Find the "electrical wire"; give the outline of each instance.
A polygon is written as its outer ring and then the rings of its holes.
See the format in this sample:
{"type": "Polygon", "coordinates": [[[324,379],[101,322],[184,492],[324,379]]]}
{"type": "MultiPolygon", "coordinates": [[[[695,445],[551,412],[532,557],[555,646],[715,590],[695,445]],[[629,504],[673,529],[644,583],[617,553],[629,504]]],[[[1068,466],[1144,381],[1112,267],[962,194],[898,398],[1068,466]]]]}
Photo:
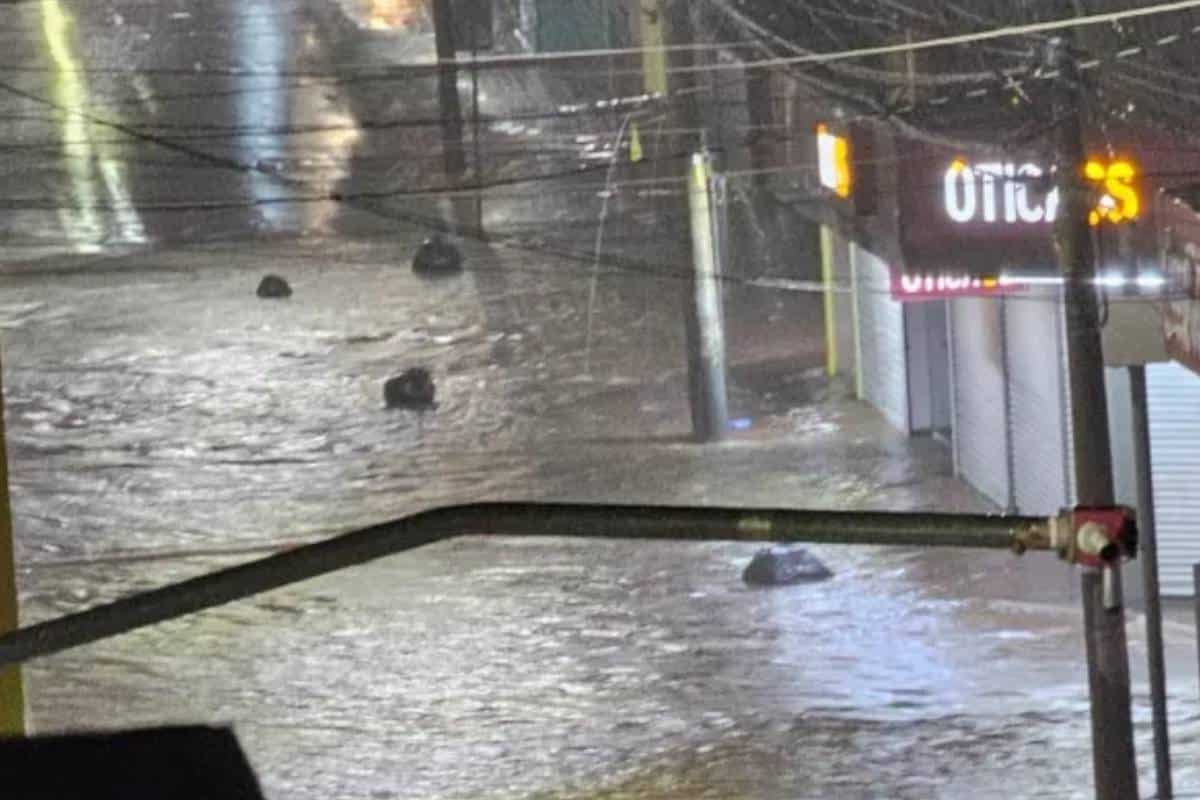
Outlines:
{"type": "MultiPolygon", "coordinates": [[[[674,74],[733,69],[753,69],[827,63],[958,46],[1163,15],[1200,8],[1200,0],[1174,0],[1130,9],[1082,15],[899,43],[803,54],[730,64],[717,64],[668,67],[667,74],[674,74]]],[[[473,56],[458,54],[455,58],[433,63],[405,63],[394,65],[391,69],[436,71],[450,65],[459,69],[509,67],[533,63],[627,56],[642,56],[649,53],[698,52],[718,50],[735,50],[756,44],[752,41],[591,49],[542,53],[525,53],[473,56]]],[[[208,68],[203,71],[207,74],[239,76],[335,76],[343,73],[278,70],[261,71],[234,67],[208,68]]],[[[83,67],[77,71],[113,74],[196,74],[196,69],[176,68],[105,68],[83,67]]],[[[3,64],[0,70],[14,73],[58,71],[45,67],[3,64]]]]}

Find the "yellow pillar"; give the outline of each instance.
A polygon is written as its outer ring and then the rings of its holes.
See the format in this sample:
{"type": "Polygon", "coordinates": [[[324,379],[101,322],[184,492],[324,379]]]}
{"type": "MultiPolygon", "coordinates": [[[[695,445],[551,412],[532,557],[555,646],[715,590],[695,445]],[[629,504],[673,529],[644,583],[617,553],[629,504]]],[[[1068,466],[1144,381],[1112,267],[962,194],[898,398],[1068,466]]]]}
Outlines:
{"type": "Polygon", "coordinates": [[[820,231],[821,268],[824,298],[824,311],[827,375],[833,376],[838,374],[839,365],[837,339],[834,249],[833,231],[826,225],[821,225],[820,231]]]}
{"type": "MultiPolygon", "coordinates": [[[[2,365],[0,365],[0,633],[6,633],[16,629],[18,625],[18,607],[11,508],[8,488],[7,455],[5,437],[2,365]]],[[[14,667],[0,672],[0,736],[23,735],[25,712],[23,686],[20,668],[14,667]]]]}
{"type": "Polygon", "coordinates": [[[848,257],[851,286],[850,292],[854,350],[855,380],[855,396],[859,399],[863,399],[862,349],[861,336],[861,328],[859,312],[859,296],[860,292],[857,267],[858,253],[857,245],[851,240],[848,245],[848,257]]]}
{"type": "Polygon", "coordinates": [[[664,45],[663,11],[660,0],[635,0],[640,12],[641,24],[640,28],[645,92],[652,95],[657,94],[665,95],[667,91],[667,66],[664,45]]]}

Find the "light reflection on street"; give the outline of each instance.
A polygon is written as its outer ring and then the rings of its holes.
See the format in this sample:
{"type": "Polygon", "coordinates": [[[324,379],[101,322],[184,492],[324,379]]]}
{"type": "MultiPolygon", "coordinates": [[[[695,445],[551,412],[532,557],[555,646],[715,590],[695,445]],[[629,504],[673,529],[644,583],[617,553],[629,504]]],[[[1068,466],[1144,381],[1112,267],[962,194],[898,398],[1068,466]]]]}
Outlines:
{"type": "MultiPolygon", "coordinates": [[[[262,201],[282,194],[279,181],[268,173],[282,164],[286,164],[289,116],[289,102],[288,79],[281,74],[288,66],[289,32],[280,24],[281,17],[270,0],[246,0],[244,21],[232,28],[231,35],[235,37],[235,53],[240,64],[254,71],[254,76],[241,76],[236,108],[237,123],[251,130],[263,132],[242,138],[241,161],[260,170],[252,173],[250,177],[254,201],[262,201]]],[[[267,225],[282,225],[289,215],[286,204],[264,203],[258,209],[267,225]]]]}
{"type": "Polygon", "coordinates": [[[145,233],[127,187],[123,167],[103,140],[104,136],[94,137],[94,125],[88,118],[89,99],[84,66],[75,56],[71,40],[73,21],[57,0],[41,0],[42,21],[47,51],[54,65],[53,96],[61,126],[62,158],[71,183],[71,202],[60,204],[59,215],[64,234],[78,252],[97,252],[114,238],[124,245],[145,243],[145,233]],[[100,212],[107,206],[115,217],[116,237],[112,236],[100,212]],[[107,197],[107,205],[101,199],[102,194],[107,197]]]}

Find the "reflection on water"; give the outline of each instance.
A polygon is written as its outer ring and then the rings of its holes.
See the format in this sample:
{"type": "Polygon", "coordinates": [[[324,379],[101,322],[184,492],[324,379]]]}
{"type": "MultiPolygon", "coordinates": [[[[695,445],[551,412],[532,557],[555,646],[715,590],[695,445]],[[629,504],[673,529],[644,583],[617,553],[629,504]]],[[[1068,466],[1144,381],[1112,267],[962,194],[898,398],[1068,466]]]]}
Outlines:
{"type": "Polygon", "coordinates": [[[103,130],[96,136],[95,126],[89,118],[90,99],[87,88],[85,66],[75,55],[72,39],[73,19],[64,10],[58,0],[41,0],[42,23],[47,52],[54,66],[52,88],[61,130],[62,159],[70,180],[70,202],[60,203],[59,214],[65,237],[80,252],[98,252],[105,243],[137,244],[145,242],[145,233],[127,187],[123,166],[104,139],[111,134],[103,130]],[[103,209],[110,211],[115,220],[115,232],[102,218],[103,209]]]}
{"type": "MultiPolygon", "coordinates": [[[[290,96],[286,74],[289,64],[289,49],[291,38],[286,16],[278,13],[273,0],[245,0],[242,4],[245,14],[241,23],[232,27],[230,34],[235,39],[234,50],[237,61],[254,75],[239,75],[236,98],[236,124],[255,133],[241,139],[241,161],[267,172],[287,153],[290,96]]],[[[279,181],[262,170],[250,173],[252,199],[259,202],[279,197],[282,193],[279,181]]],[[[290,215],[287,204],[267,202],[257,209],[266,224],[283,228],[290,215]]]]}

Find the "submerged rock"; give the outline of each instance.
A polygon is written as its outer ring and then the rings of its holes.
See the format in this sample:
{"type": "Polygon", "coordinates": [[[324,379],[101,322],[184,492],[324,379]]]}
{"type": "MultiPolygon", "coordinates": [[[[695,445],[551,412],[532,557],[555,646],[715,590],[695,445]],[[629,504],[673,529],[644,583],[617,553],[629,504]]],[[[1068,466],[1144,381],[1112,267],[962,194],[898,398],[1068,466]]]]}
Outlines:
{"type": "Polygon", "coordinates": [[[759,550],[743,573],[743,580],[748,584],[762,586],[776,586],[819,581],[832,577],[832,572],[818,559],[805,549],[779,546],[759,550]]]}
{"type": "Polygon", "coordinates": [[[440,234],[435,234],[419,247],[413,259],[412,267],[415,274],[426,277],[448,276],[460,273],[463,268],[463,256],[458,248],[444,239],[440,234]]]}
{"type": "Polygon", "coordinates": [[[434,407],[436,390],[431,374],[427,369],[418,367],[409,369],[398,376],[388,379],[384,385],[384,397],[387,407],[414,410],[427,410],[434,407]]]}
{"type": "Polygon", "coordinates": [[[292,295],[292,289],[286,280],[278,275],[268,274],[261,281],[257,289],[256,293],[259,298],[268,299],[278,299],[287,298],[292,295]]]}

